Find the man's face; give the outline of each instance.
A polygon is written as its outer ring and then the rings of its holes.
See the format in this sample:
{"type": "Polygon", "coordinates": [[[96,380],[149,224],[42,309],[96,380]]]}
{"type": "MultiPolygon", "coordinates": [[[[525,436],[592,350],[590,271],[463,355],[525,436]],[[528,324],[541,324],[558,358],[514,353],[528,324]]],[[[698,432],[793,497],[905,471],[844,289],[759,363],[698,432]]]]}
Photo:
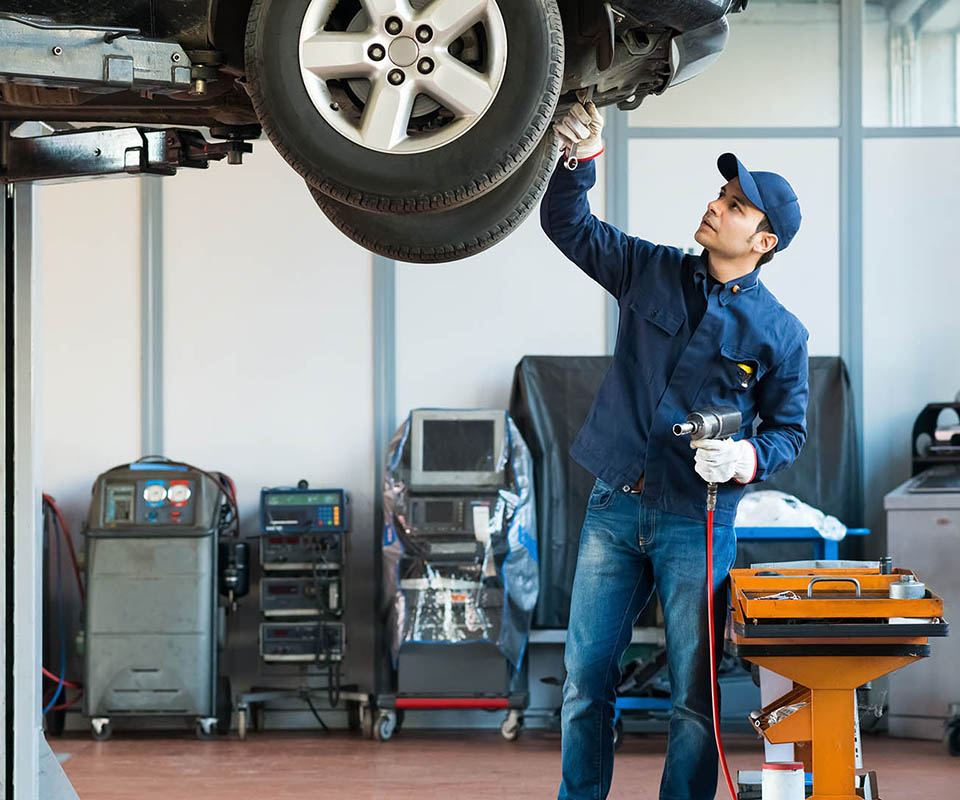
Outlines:
{"type": "Polygon", "coordinates": [[[758,258],[764,250],[762,235],[756,235],[757,228],[764,216],[763,212],[751,203],[744,195],[738,177],[734,178],[721,187],[718,197],[709,204],[695,235],[695,240],[712,254],[728,259],[739,259],[755,252],[758,258]]]}

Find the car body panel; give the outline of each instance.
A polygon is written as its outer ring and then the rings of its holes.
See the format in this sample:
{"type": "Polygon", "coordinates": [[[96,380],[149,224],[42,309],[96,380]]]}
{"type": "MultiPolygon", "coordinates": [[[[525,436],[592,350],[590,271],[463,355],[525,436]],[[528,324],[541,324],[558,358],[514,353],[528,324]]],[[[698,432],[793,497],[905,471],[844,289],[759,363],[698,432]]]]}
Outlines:
{"type": "Polygon", "coordinates": [[[10,13],[50,17],[60,24],[130,27],[137,28],[148,38],[175,39],[186,49],[206,49],[210,42],[210,0],[4,0],[0,5],[3,11],[10,13]]]}
{"type": "MultiPolygon", "coordinates": [[[[0,119],[31,119],[207,125],[241,125],[257,122],[248,98],[236,80],[244,71],[244,35],[251,0],[0,0],[0,12],[48,17],[61,24],[131,27],[139,29],[144,37],[177,40],[195,63],[211,64],[219,70],[219,79],[210,80],[206,97],[155,94],[149,98],[133,92],[91,94],[68,89],[3,86],[0,119]]],[[[746,0],[573,0],[558,0],[564,26],[565,54],[563,92],[558,110],[561,114],[575,97],[575,91],[592,85],[597,105],[617,104],[622,108],[635,108],[648,94],[656,94],[699,73],[720,54],[727,39],[726,14],[741,10],[746,0]]]]}

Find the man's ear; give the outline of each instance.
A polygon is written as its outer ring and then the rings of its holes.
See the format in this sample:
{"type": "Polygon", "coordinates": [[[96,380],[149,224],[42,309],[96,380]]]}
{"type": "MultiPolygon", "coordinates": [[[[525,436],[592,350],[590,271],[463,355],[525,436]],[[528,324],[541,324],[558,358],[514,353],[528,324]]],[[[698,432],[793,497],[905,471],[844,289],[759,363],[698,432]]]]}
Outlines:
{"type": "Polygon", "coordinates": [[[774,250],[778,242],[778,237],[771,232],[763,232],[759,234],[756,234],[753,247],[753,251],[761,255],[774,250]]]}

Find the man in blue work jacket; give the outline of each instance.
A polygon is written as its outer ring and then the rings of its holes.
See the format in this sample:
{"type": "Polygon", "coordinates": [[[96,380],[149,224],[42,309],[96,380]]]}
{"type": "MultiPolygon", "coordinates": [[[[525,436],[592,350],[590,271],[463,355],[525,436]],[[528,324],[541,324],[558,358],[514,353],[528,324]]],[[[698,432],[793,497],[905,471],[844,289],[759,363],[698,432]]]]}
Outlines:
{"type": "Polygon", "coordinates": [[[620,679],[619,663],[631,638],[632,626],[656,588],[662,605],[673,710],[659,800],[707,800],[716,796],[717,754],[712,725],[705,561],[706,482],[718,482],[713,579],[718,652],[722,649],[728,574],[735,557],[734,515],[745,484],[764,479],[793,462],[805,441],[808,391],[807,329],[759,281],[760,266],[789,244],[801,224],[797,198],[787,181],[772,172],[749,172],[733,154],[722,154],[717,164],[726,182],[708,207],[694,236],[705,250],[697,256],[630,236],[592,216],[586,195],[597,179],[593,158],[602,152],[602,118],[592,103],[576,104],[555,127],[566,154],[576,148],[581,163],[572,171],[558,164],[541,205],[542,227],[560,251],[619,300],[620,320],[614,358],[570,454],[597,478],[587,504],[574,583],[565,655],[567,675],[563,690],[561,800],[601,800],[608,795],[613,767],[615,687],[620,679]],[[692,410],[730,404],[741,410],[743,427],[735,439],[694,442],[673,435],[672,427],[692,410]]]}

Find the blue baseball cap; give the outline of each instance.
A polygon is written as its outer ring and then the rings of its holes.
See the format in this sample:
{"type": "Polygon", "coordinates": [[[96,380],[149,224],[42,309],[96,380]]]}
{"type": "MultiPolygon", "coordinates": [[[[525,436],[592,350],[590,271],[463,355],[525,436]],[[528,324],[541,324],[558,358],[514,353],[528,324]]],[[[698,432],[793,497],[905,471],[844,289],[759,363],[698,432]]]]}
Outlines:
{"type": "Polygon", "coordinates": [[[718,169],[727,181],[738,177],[742,190],[749,201],[767,215],[774,233],[778,237],[777,252],[786,248],[799,230],[801,222],[801,214],[796,194],[786,179],[776,173],[747,170],[733,153],[724,153],[717,160],[718,169]]]}

